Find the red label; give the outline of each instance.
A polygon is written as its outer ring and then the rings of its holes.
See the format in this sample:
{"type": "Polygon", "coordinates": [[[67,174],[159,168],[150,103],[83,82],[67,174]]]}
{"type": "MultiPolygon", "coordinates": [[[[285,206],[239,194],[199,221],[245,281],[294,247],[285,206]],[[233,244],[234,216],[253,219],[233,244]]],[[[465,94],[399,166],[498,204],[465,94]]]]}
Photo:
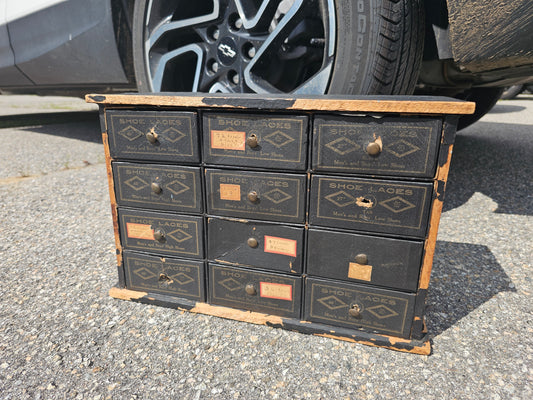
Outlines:
{"type": "Polygon", "coordinates": [[[288,239],[284,238],[269,236],[264,236],[264,252],[285,255],[293,257],[297,257],[297,240],[288,239]]]}
{"type": "Polygon", "coordinates": [[[286,284],[282,284],[267,282],[260,282],[260,297],[291,301],[292,301],[292,285],[286,284]]]}

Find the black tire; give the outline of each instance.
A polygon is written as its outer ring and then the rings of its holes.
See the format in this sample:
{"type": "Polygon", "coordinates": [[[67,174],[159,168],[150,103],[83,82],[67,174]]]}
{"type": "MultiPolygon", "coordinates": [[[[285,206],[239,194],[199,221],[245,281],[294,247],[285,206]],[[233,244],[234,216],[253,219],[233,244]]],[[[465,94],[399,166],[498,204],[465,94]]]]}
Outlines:
{"type": "Polygon", "coordinates": [[[506,87],[503,92],[500,98],[504,100],[509,100],[514,98],[524,90],[524,86],[522,85],[513,85],[515,86],[506,87]]]}
{"type": "Polygon", "coordinates": [[[475,112],[473,114],[460,116],[457,129],[460,130],[469,126],[477,121],[492,109],[501,96],[505,88],[494,88],[490,87],[488,88],[471,88],[458,95],[454,96],[455,97],[462,100],[475,102],[476,104],[475,112]]]}
{"type": "MultiPolygon", "coordinates": [[[[213,91],[217,88],[232,92],[297,92],[313,94],[412,94],[416,83],[422,56],[424,32],[424,13],[420,0],[304,0],[307,14],[320,9],[322,36],[319,28],[302,47],[302,42],[292,47],[304,54],[298,64],[280,62],[275,51],[267,52],[277,41],[272,41],[263,55],[267,55],[245,73],[246,65],[231,70],[222,76],[218,68],[222,65],[217,48],[210,49],[224,38],[213,40],[204,39],[207,25],[216,25],[221,31],[230,20],[222,18],[199,24],[193,28],[170,30],[163,36],[155,35],[156,18],[172,20],[175,10],[191,14],[190,4],[203,4],[201,0],[175,0],[172,7],[168,7],[169,0],[162,6],[162,0],[136,0],[133,19],[133,49],[135,73],[139,91],[213,91]],[[199,38],[201,42],[199,48],[207,49],[201,63],[188,60],[177,62],[161,56],[168,52],[179,53],[176,46],[186,46],[199,38]],[[331,31],[327,4],[334,4],[336,30],[331,31]],[[307,45],[310,40],[324,47],[321,55],[307,45]],[[145,50],[146,39],[157,37],[152,46],[145,50]],[[151,20],[146,20],[148,4],[153,6],[150,12],[151,20]],[[212,65],[215,60],[218,69],[209,70],[209,57],[212,65]],[[334,44],[327,32],[335,32],[334,44]],[[262,75],[256,80],[254,68],[262,75]],[[238,75],[227,78],[231,72],[238,75]],[[190,72],[190,68],[196,68],[195,73],[190,72]],[[193,80],[199,83],[195,86],[191,84],[193,80]],[[217,81],[208,80],[216,76],[217,81]],[[162,67],[162,58],[166,64],[162,67]]],[[[300,36],[305,36],[310,27],[318,26],[315,16],[314,20],[300,32],[300,36]]],[[[233,6],[235,0],[223,1],[219,4],[233,6]]],[[[243,52],[240,64],[250,63],[243,52]]],[[[246,33],[262,35],[266,32],[252,31],[246,33]]],[[[237,44],[231,52],[240,52],[237,44]]],[[[249,2],[245,4],[256,4],[262,2],[249,2]]]]}

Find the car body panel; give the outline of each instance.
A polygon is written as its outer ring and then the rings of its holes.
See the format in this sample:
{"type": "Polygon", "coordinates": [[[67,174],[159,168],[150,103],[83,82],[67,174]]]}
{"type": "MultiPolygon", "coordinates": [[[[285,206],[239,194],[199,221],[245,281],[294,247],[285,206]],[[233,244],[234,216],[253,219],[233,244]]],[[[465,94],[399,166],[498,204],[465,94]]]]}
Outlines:
{"type": "Polygon", "coordinates": [[[450,30],[450,37],[453,56],[455,62],[472,72],[477,72],[516,67],[533,63],[533,2],[528,0],[489,1],[482,0],[447,0],[450,30]]]}
{"type": "MultiPolygon", "coordinates": [[[[45,2],[37,0],[33,12],[29,12],[29,5],[13,6],[17,0],[7,0],[7,28],[17,68],[36,85],[58,86],[63,85],[77,85],[124,84],[128,83],[118,52],[115,40],[110,0],[53,0],[45,2]]],[[[2,79],[2,86],[18,86],[17,81],[6,82],[2,79]]]]}

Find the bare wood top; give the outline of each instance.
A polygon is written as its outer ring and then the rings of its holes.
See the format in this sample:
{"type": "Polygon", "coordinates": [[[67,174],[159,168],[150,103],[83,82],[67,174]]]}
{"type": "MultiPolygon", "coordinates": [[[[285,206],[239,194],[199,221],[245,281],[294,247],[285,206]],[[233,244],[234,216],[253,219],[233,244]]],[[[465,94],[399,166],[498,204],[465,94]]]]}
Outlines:
{"type": "Polygon", "coordinates": [[[90,94],[86,96],[86,102],[104,105],[116,105],[193,107],[198,108],[242,108],[262,110],[274,110],[325,111],[388,113],[423,114],[473,114],[475,107],[475,103],[445,97],[423,96],[312,96],[284,97],[280,95],[264,94],[209,94],[187,93],[161,93],[159,94],[116,94],[108,95],[90,94]]]}

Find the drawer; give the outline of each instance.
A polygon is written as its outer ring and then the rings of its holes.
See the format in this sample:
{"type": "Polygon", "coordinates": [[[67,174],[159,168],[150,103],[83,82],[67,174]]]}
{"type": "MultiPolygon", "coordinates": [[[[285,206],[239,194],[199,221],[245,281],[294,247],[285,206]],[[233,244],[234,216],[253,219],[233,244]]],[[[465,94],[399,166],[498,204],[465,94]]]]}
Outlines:
{"type": "Polygon", "coordinates": [[[436,168],[436,162],[441,132],[441,123],[440,119],[416,118],[389,118],[317,116],[314,118],[313,139],[313,169],[319,171],[333,171],[349,174],[364,174],[398,176],[409,176],[433,178],[436,168]]]}
{"type": "Polygon", "coordinates": [[[198,163],[200,159],[198,145],[197,120],[197,114],[193,112],[108,110],[106,114],[106,121],[109,140],[109,150],[112,158],[127,159],[152,160],[156,161],[198,163]]]}
{"type": "Polygon", "coordinates": [[[242,217],[260,219],[266,219],[274,221],[303,223],[305,218],[306,175],[275,174],[271,173],[236,171],[206,169],[207,208],[209,213],[219,215],[234,217],[242,217]]]}
{"type": "Polygon", "coordinates": [[[248,114],[240,113],[204,113],[203,118],[203,129],[205,162],[214,164],[257,167],[273,169],[306,170],[306,161],[308,136],[307,131],[309,119],[305,116],[295,116],[248,114]]]}
{"type": "Polygon", "coordinates": [[[419,273],[423,250],[424,241],[413,241],[348,233],[310,229],[308,235],[308,242],[307,273],[311,275],[347,281],[353,281],[411,291],[417,291],[419,273]]]}
{"type": "Polygon", "coordinates": [[[200,301],[205,301],[205,288],[204,263],[199,261],[178,259],[165,257],[166,258],[137,253],[124,250],[123,257],[126,281],[126,285],[128,289],[151,292],[200,301]]]}
{"type": "Polygon", "coordinates": [[[411,294],[369,287],[362,285],[345,283],[311,278],[306,278],[304,320],[352,328],[361,328],[372,331],[389,334],[405,338],[409,337],[414,314],[415,294],[411,294]]]}
{"type": "Polygon", "coordinates": [[[433,183],[384,181],[379,180],[348,178],[339,178],[317,175],[312,177],[309,218],[311,224],[333,227],[338,227],[357,230],[404,235],[408,236],[425,237],[427,228],[428,217],[432,199],[433,183]]]}
{"type": "Polygon", "coordinates": [[[173,211],[182,211],[194,213],[199,213],[203,211],[202,202],[202,190],[199,167],[182,167],[162,165],[126,163],[122,162],[113,162],[112,167],[115,186],[116,199],[119,206],[142,207],[173,211]]]}
{"type": "Polygon", "coordinates": [[[302,278],[273,273],[259,272],[238,268],[208,263],[209,279],[208,303],[263,313],[296,318],[300,318],[301,298],[302,278]]]}
{"type": "Polygon", "coordinates": [[[302,273],[302,266],[304,229],[282,225],[264,222],[221,219],[217,218],[209,218],[207,223],[208,239],[207,251],[209,260],[224,263],[233,263],[243,266],[247,266],[290,273],[302,273]]]}
{"type": "Polygon", "coordinates": [[[203,218],[198,216],[188,216],[176,214],[128,209],[119,209],[118,214],[121,243],[126,249],[141,250],[151,253],[196,258],[203,258],[204,254],[203,247],[203,218]]]}

